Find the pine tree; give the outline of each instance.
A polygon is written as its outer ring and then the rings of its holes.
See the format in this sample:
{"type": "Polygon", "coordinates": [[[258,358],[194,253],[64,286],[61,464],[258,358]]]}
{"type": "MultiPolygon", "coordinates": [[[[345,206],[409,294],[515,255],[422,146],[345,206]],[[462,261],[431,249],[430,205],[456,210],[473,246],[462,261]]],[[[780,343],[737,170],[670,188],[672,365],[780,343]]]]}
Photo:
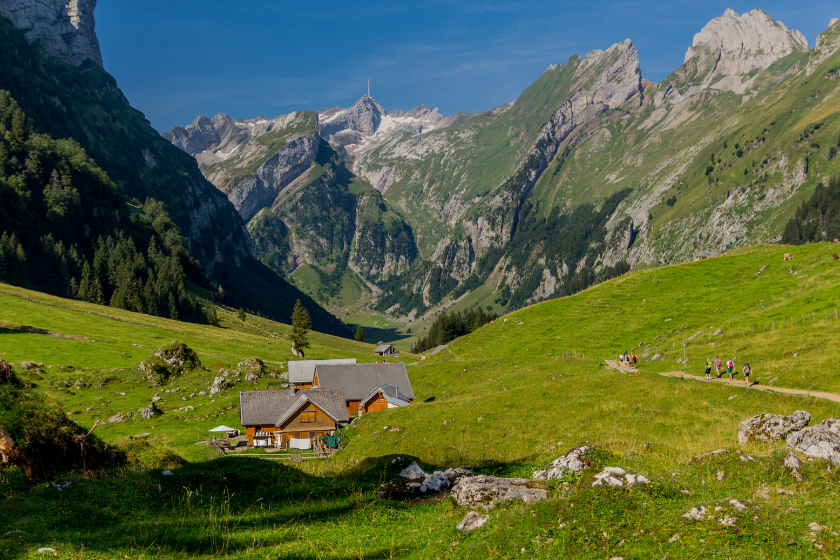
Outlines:
{"type": "Polygon", "coordinates": [[[239,309],[237,313],[237,316],[241,321],[245,322],[247,317],[245,312],[244,309],[240,308],[239,309]]]}
{"type": "Polygon", "coordinates": [[[365,342],[365,334],[364,330],[361,325],[358,325],[354,336],[355,340],[361,342],[365,342]]]}
{"type": "Polygon", "coordinates": [[[310,346],[308,337],[308,333],[312,326],[311,318],[308,312],[304,307],[299,298],[295,304],[292,315],[292,328],[291,339],[294,348],[303,356],[303,350],[310,346]]]}
{"type": "Polygon", "coordinates": [[[219,327],[220,325],[215,305],[210,301],[208,301],[205,306],[204,311],[208,325],[219,327]]]}

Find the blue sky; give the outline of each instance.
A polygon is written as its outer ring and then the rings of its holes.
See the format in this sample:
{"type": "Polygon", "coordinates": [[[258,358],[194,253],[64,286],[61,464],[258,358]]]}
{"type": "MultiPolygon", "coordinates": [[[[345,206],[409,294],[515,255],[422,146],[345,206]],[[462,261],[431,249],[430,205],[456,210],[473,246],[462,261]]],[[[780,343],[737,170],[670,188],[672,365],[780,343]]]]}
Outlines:
{"type": "Polygon", "coordinates": [[[695,33],[709,20],[722,14],[728,6],[741,13],[759,7],[791,28],[802,31],[812,48],[816,37],[840,11],[836,0],[795,2],[771,0],[759,4],[737,1],[593,1],[587,2],[435,0],[417,3],[359,1],[353,2],[294,0],[120,0],[99,2],[95,14],[106,69],[114,76],[132,104],[144,113],[159,131],[190,123],[199,113],[210,116],[222,111],[235,118],[270,117],[300,109],[318,110],[336,105],[349,106],[363,94],[369,77],[373,97],[387,109],[408,109],[424,102],[446,114],[487,110],[513,100],[552,63],[564,63],[571,55],[604,48],[629,37],[639,50],[643,76],[657,82],[680,66],[695,33]]]}

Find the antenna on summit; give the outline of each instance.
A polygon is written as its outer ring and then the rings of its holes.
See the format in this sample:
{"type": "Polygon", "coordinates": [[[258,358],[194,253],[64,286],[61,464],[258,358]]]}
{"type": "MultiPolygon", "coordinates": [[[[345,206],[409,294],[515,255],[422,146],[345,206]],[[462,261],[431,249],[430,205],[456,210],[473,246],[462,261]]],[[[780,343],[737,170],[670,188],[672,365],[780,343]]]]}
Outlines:
{"type": "Polygon", "coordinates": [[[367,96],[370,97],[370,81],[368,78],[368,91],[367,96]]]}

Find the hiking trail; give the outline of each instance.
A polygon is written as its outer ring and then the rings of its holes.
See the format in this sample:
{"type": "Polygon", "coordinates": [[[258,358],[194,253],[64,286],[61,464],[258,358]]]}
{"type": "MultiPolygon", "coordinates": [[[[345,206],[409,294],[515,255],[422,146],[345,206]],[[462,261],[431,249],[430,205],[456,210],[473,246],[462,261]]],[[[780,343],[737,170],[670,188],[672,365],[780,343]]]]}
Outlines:
{"type": "MultiPolygon", "coordinates": [[[[744,387],[743,379],[736,379],[730,380],[722,377],[719,379],[713,377],[712,381],[708,381],[708,383],[721,384],[725,384],[742,388],[805,396],[820,398],[840,403],[840,395],[833,393],[818,391],[767,386],[758,384],[758,382],[754,382],[748,387],[744,387]]],[[[705,377],[689,374],[683,371],[670,371],[657,374],[666,377],[681,378],[685,380],[693,380],[706,382],[705,377]]],[[[608,367],[618,370],[624,373],[642,373],[637,369],[623,367],[615,360],[605,360],[608,367]]],[[[729,375],[724,372],[723,375],[729,375]]]]}

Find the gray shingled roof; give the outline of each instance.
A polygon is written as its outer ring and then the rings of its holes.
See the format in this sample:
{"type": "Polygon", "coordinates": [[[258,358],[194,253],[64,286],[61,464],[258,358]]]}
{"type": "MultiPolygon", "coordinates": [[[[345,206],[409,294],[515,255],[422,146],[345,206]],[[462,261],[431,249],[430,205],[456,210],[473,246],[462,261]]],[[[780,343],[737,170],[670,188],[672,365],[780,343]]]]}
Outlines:
{"type": "Polygon", "coordinates": [[[374,351],[375,353],[386,352],[390,350],[393,350],[393,346],[389,344],[382,344],[377,347],[374,351]]]}
{"type": "Polygon", "coordinates": [[[378,387],[389,384],[395,387],[410,400],[414,400],[414,394],[403,362],[397,363],[384,363],[341,365],[327,365],[317,366],[319,386],[323,388],[344,388],[346,401],[360,401],[373,390],[378,387]]]}
{"type": "Polygon", "coordinates": [[[405,406],[409,404],[409,398],[392,385],[388,384],[376,388],[369,392],[360,402],[365,403],[374,395],[381,391],[386,401],[397,406],[405,406]]]}
{"type": "Polygon", "coordinates": [[[344,364],[356,364],[356,358],[349,358],[347,359],[308,360],[293,360],[288,362],[288,374],[290,383],[311,383],[314,378],[315,367],[320,364],[329,364],[333,365],[344,364]]]}
{"type": "Polygon", "coordinates": [[[319,408],[340,422],[349,422],[344,392],[343,388],[320,388],[301,390],[292,396],[288,390],[261,390],[240,392],[240,420],[243,425],[273,425],[289,411],[303,395],[319,408]]]}

